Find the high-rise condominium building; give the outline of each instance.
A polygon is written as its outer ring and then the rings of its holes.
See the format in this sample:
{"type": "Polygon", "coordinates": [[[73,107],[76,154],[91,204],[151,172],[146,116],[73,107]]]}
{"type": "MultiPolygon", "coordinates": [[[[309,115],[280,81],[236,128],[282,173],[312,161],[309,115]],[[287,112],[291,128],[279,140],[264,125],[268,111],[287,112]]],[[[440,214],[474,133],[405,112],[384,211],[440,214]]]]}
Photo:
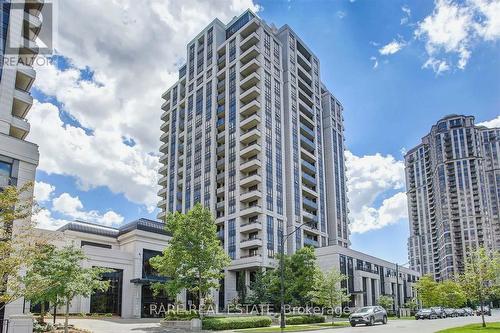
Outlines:
{"type": "MultiPolygon", "coordinates": [[[[33,99],[29,91],[35,79],[35,72],[31,65],[38,52],[35,41],[41,26],[40,14],[43,4],[42,0],[20,1],[0,0],[1,13],[0,20],[0,109],[0,190],[4,187],[10,185],[21,185],[35,179],[35,173],[39,158],[38,146],[25,140],[31,126],[26,120],[26,116],[33,103],[33,99]]],[[[0,325],[4,316],[14,313],[22,313],[23,300],[15,302],[5,308],[0,305],[0,325]]]]}
{"type": "Polygon", "coordinates": [[[344,147],[342,106],[328,91],[321,82],[319,60],[300,38],[286,25],[279,29],[268,25],[249,10],[225,25],[216,18],[187,45],[187,63],[179,70],[179,80],[163,94],[161,164],[159,218],[163,219],[169,211],[187,212],[197,201],[214,211],[222,244],[232,260],[220,289],[219,304],[224,304],[234,298],[252,278],[255,270],[272,265],[283,235],[289,233],[304,222],[309,222],[287,240],[286,250],[290,253],[304,246],[322,247],[331,244],[349,246],[349,240],[344,169],[344,147]]]}
{"type": "Polygon", "coordinates": [[[438,280],[450,278],[463,269],[464,258],[470,249],[480,246],[500,249],[500,222],[499,218],[500,174],[499,168],[500,144],[500,129],[491,129],[475,126],[473,116],[451,115],[438,121],[431,129],[430,133],[423,138],[421,143],[406,154],[405,159],[410,235],[408,243],[410,266],[422,274],[431,274],[438,280]]]}

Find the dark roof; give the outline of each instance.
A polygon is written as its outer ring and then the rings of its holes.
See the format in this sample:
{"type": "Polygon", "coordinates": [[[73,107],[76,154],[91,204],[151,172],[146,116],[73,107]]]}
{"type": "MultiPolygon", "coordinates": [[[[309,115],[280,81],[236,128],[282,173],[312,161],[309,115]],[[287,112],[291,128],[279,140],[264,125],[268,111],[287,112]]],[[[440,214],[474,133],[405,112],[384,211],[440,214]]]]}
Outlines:
{"type": "Polygon", "coordinates": [[[58,229],[58,231],[63,231],[70,230],[85,233],[98,235],[108,237],[116,238],[121,235],[125,234],[134,230],[140,230],[153,233],[166,235],[170,235],[165,229],[165,225],[164,223],[144,218],[142,218],[126,224],[118,228],[110,227],[83,221],[78,221],[70,222],[58,229]]]}

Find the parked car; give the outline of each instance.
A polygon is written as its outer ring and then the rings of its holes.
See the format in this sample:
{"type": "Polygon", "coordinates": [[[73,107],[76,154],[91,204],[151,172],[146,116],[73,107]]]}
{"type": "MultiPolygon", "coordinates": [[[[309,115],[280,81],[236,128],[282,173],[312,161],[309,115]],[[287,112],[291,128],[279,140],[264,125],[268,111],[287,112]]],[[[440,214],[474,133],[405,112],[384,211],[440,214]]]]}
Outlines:
{"type": "Polygon", "coordinates": [[[354,327],[358,324],[365,324],[371,326],[380,321],[383,325],[387,323],[387,313],[385,309],[379,306],[366,306],[368,307],[363,307],[357,310],[349,316],[350,325],[354,327]]]}
{"type": "Polygon", "coordinates": [[[456,309],[457,316],[466,316],[467,314],[465,310],[460,308],[458,309],[456,309]]]}
{"type": "Polygon", "coordinates": [[[466,312],[466,316],[471,316],[475,313],[474,312],[471,308],[467,307],[466,307],[462,309],[466,312]]]}
{"type": "Polygon", "coordinates": [[[456,309],[450,308],[445,308],[444,311],[446,315],[446,317],[455,317],[457,316],[456,309]]]}
{"type": "MultiPolygon", "coordinates": [[[[485,315],[491,316],[491,310],[489,306],[485,305],[483,307],[483,311],[482,311],[484,314],[485,315]]],[[[479,316],[481,315],[481,308],[479,305],[476,310],[476,315],[479,316]]]]}
{"type": "Polygon", "coordinates": [[[431,307],[431,311],[432,309],[435,313],[437,318],[446,318],[446,314],[445,313],[444,308],[440,307],[431,307]]]}
{"type": "Polygon", "coordinates": [[[420,310],[415,314],[415,318],[416,320],[421,319],[436,319],[437,317],[436,313],[430,308],[425,308],[420,310]]]}

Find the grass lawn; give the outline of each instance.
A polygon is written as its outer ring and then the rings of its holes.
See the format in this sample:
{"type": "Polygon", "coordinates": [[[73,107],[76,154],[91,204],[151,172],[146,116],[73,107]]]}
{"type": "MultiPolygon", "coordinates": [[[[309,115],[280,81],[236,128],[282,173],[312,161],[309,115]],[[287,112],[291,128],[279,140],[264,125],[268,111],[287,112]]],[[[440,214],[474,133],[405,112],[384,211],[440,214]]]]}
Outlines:
{"type": "Polygon", "coordinates": [[[388,320],[415,320],[415,317],[411,316],[403,316],[399,318],[395,316],[390,316],[389,315],[388,320]]]}
{"type": "MultiPolygon", "coordinates": [[[[338,328],[347,326],[350,324],[345,321],[343,322],[335,322],[333,327],[330,323],[322,323],[302,325],[286,325],[284,332],[292,332],[307,331],[324,329],[331,328],[338,328]]],[[[274,326],[270,327],[252,328],[248,329],[235,330],[235,332],[244,333],[266,333],[281,332],[281,328],[278,326],[274,326]]]]}
{"type": "Polygon", "coordinates": [[[476,324],[472,324],[464,326],[447,329],[436,332],[437,333],[472,333],[479,332],[496,333],[500,333],[500,322],[493,322],[489,323],[486,323],[487,327],[483,328],[481,323],[476,324]]]}

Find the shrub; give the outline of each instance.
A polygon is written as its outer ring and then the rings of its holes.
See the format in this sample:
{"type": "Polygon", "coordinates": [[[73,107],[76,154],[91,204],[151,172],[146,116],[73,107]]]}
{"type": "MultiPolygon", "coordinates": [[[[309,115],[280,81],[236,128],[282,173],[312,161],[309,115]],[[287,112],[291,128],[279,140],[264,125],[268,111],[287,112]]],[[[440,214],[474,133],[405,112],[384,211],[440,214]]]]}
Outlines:
{"type": "Polygon", "coordinates": [[[208,317],[204,318],[202,322],[202,326],[204,330],[225,330],[240,329],[262,327],[269,327],[272,322],[271,318],[263,316],[253,316],[251,317],[208,317]]]}
{"type": "Polygon", "coordinates": [[[309,324],[316,323],[321,323],[325,322],[325,317],[320,315],[299,315],[297,316],[290,316],[286,317],[286,324],[289,325],[309,324]]]}
{"type": "Polygon", "coordinates": [[[166,315],[164,320],[171,321],[189,321],[192,319],[199,318],[199,316],[198,312],[194,311],[168,311],[166,315]]]}

